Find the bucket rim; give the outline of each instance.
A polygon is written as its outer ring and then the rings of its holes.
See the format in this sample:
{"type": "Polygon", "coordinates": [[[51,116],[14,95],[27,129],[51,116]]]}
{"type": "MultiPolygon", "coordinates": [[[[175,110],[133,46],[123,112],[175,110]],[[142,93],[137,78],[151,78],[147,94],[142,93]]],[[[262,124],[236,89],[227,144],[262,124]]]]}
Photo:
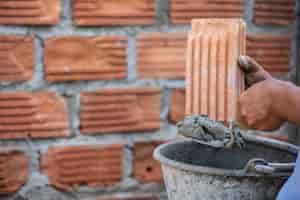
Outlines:
{"type": "MultiPolygon", "coordinates": [[[[170,159],[162,155],[161,151],[169,146],[181,143],[184,143],[192,140],[186,139],[182,140],[178,140],[169,142],[161,145],[156,148],[153,153],[153,157],[158,161],[164,166],[172,167],[176,169],[185,171],[193,173],[198,173],[210,175],[228,176],[237,177],[265,177],[263,178],[269,177],[271,178],[276,177],[280,177],[284,178],[290,175],[286,173],[275,173],[271,175],[264,174],[252,172],[248,171],[246,165],[244,169],[223,169],[211,167],[199,166],[194,165],[185,163],[170,159]]],[[[272,148],[278,148],[282,150],[286,151],[296,156],[300,150],[300,148],[295,145],[284,142],[279,141],[272,139],[262,137],[253,135],[254,136],[248,135],[244,137],[247,141],[265,145],[272,148]]]]}

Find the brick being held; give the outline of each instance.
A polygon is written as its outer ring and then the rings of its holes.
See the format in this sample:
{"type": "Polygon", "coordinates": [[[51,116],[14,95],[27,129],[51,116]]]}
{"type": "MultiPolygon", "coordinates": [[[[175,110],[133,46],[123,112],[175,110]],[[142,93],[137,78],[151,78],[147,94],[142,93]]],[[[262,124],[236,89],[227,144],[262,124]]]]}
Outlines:
{"type": "Polygon", "coordinates": [[[28,178],[29,174],[29,159],[23,152],[16,150],[0,150],[0,195],[9,195],[13,194],[19,190],[26,182],[28,178]]]}
{"type": "Polygon", "coordinates": [[[47,174],[52,185],[59,189],[67,191],[80,186],[101,187],[113,186],[120,182],[122,178],[122,167],[123,145],[119,144],[113,144],[115,145],[101,146],[90,146],[86,145],[76,146],[52,147],[42,156],[41,167],[43,173],[47,174]]]}
{"type": "Polygon", "coordinates": [[[185,117],[185,97],[186,99],[185,89],[174,89],[171,93],[170,101],[169,116],[168,115],[169,120],[173,123],[176,123],[184,119],[185,117]]]}
{"type": "Polygon", "coordinates": [[[235,119],[237,98],[244,89],[243,75],[237,64],[238,57],[245,54],[245,25],[242,20],[234,19],[213,19],[192,20],[192,30],[188,37],[187,64],[186,104],[186,115],[208,115],[211,119],[221,121],[226,123],[235,119]]]}
{"type": "Polygon", "coordinates": [[[63,98],[51,92],[38,92],[40,93],[22,92],[17,91],[15,92],[0,92],[0,139],[11,139],[34,138],[52,138],[69,136],[69,127],[66,103],[63,98]]]}
{"type": "Polygon", "coordinates": [[[148,33],[146,34],[140,34],[137,39],[137,69],[139,78],[155,78],[178,79],[185,79],[185,57],[186,47],[187,33],[148,33]]]}
{"type": "Polygon", "coordinates": [[[60,4],[60,0],[28,0],[24,1],[16,0],[10,0],[8,1],[4,0],[0,0],[0,24],[11,25],[54,25],[58,23],[60,18],[61,8],[60,4]]]}
{"type": "Polygon", "coordinates": [[[254,58],[258,63],[262,65],[265,69],[273,75],[282,75],[289,72],[290,60],[291,56],[292,34],[281,35],[261,34],[253,34],[247,33],[247,44],[246,42],[247,50],[247,55],[254,58]]]}
{"type": "Polygon", "coordinates": [[[254,0],[253,21],[256,24],[263,25],[267,24],[276,25],[291,25],[295,19],[295,12],[296,0],[254,0]]]}
{"type": "MultiPolygon", "coordinates": [[[[35,50],[34,41],[33,37],[29,36],[4,35],[0,35],[0,82],[22,82],[30,80],[32,76],[34,70],[35,62],[35,50]]],[[[0,1],[0,5],[1,3],[3,1],[0,1]]]]}
{"type": "Polygon", "coordinates": [[[82,26],[99,26],[104,25],[108,26],[125,25],[147,25],[154,24],[155,20],[155,0],[121,0],[123,1],[116,0],[92,0],[88,1],[84,0],[74,0],[73,5],[73,20],[75,25],[82,26]]]}
{"type": "Polygon", "coordinates": [[[91,37],[69,36],[61,37],[48,39],[45,44],[45,66],[46,78],[48,82],[79,81],[107,80],[122,79],[126,79],[127,75],[127,61],[126,56],[127,41],[126,37],[118,36],[105,36],[91,37]]]}
{"type": "Polygon", "coordinates": [[[153,153],[155,148],[164,143],[163,141],[154,141],[152,142],[139,142],[135,144],[134,151],[134,178],[140,182],[140,183],[159,182],[163,182],[163,176],[160,163],[157,162],[153,157],[153,153]]]}
{"type": "Polygon", "coordinates": [[[171,23],[178,24],[189,24],[192,19],[199,18],[243,18],[244,12],[244,0],[170,0],[170,17],[171,23]]]}
{"type": "Polygon", "coordinates": [[[160,128],[160,88],[144,87],[140,87],[138,88],[119,88],[105,89],[93,92],[85,92],[81,93],[80,129],[82,134],[99,134],[120,133],[156,130],[160,128]]]}

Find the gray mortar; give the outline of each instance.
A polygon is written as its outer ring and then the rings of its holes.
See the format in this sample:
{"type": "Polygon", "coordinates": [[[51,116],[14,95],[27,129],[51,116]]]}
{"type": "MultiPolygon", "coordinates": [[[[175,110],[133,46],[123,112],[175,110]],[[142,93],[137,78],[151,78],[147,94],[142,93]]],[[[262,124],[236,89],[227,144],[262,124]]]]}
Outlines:
{"type": "MultiPolygon", "coordinates": [[[[140,141],[165,140],[173,138],[176,134],[175,127],[167,121],[167,115],[169,108],[169,102],[170,90],[174,88],[184,88],[185,84],[183,80],[137,80],[136,65],[136,35],[140,33],[161,32],[186,32],[191,29],[188,25],[170,25],[168,14],[169,4],[169,0],[156,0],[156,8],[157,12],[155,24],[150,26],[100,27],[76,27],[72,25],[72,13],[71,0],[62,0],[62,14],[60,22],[57,26],[52,27],[0,26],[0,34],[10,34],[31,35],[35,36],[36,58],[35,72],[31,81],[15,84],[1,83],[0,91],[14,91],[18,90],[33,91],[48,90],[57,92],[59,95],[66,96],[69,110],[70,122],[70,128],[73,134],[70,138],[23,140],[14,140],[0,141],[1,147],[19,148],[25,151],[30,156],[31,162],[31,171],[29,179],[26,184],[16,195],[9,197],[0,197],[1,200],[52,200],[91,199],[95,199],[96,196],[103,195],[130,196],[134,194],[145,194],[160,193],[162,199],[166,199],[161,185],[157,184],[147,184],[141,185],[131,177],[133,170],[132,162],[133,158],[132,148],[135,142],[140,141]],[[45,81],[43,66],[43,52],[44,40],[51,37],[67,35],[91,36],[104,35],[119,35],[128,37],[127,59],[128,61],[128,76],[126,80],[106,81],[83,81],[55,84],[50,85],[45,81]],[[133,133],[128,135],[119,133],[109,135],[87,136],[80,135],[79,124],[80,96],[80,91],[92,91],[103,88],[118,87],[131,87],[133,86],[154,86],[162,88],[161,111],[162,129],[157,131],[148,133],[133,133]],[[46,175],[41,173],[39,167],[40,163],[39,159],[40,153],[44,152],[51,146],[80,145],[80,144],[95,145],[106,145],[116,143],[122,143],[127,144],[124,149],[125,154],[123,168],[124,166],[123,180],[121,184],[113,188],[84,188],[71,192],[61,192],[49,186],[49,181],[46,175]]],[[[251,23],[252,8],[253,0],[245,0],[246,10],[245,17],[249,32],[260,33],[270,32],[280,34],[296,30],[296,26],[292,26],[288,28],[268,27],[264,27],[256,26],[251,23]]],[[[294,52],[292,58],[294,64],[297,56],[294,52]]]]}

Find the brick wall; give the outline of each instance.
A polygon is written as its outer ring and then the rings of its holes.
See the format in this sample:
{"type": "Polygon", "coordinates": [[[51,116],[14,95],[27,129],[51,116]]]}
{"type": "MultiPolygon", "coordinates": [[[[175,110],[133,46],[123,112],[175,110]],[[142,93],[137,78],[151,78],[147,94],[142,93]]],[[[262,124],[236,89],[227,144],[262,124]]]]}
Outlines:
{"type": "MultiPolygon", "coordinates": [[[[0,1],[0,123],[0,173],[0,199],[9,200],[25,199],[42,200],[56,199],[61,200],[79,199],[84,200],[151,200],[166,199],[162,182],[162,175],[158,163],[152,159],[153,149],[160,144],[175,137],[176,133],[174,123],[183,118],[185,101],[184,80],[185,53],[187,33],[190,29],[189,23],[192,18],[217,17],[243,17],[247,23],[247,52],[265,66],[268,71],[277,76],[286,76],[295,68],[296,58],[296,26],[293,20],[294,0],[273,1],[267,0],[128,0],[117,1],[91,0],[46,0],[24,1],[10,0],[12,1],[0,1]]],[[[286,134],[284,129],[278,132],[286,134]]]]}

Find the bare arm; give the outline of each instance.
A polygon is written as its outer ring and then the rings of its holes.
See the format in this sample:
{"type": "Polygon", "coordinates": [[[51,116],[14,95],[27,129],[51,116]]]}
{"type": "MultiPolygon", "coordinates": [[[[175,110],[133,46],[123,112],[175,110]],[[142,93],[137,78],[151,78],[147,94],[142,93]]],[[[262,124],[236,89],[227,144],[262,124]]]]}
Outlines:
{"type": "Polygon", "coordinates": [[[293,123],[300,127],[300,88],[291,83],[283,81],[277,81],[281,88],[276,91],[274,91],[275,100],[274,101],[274,109],[276,113],[276,115],[283,119],[293,123]]]}

